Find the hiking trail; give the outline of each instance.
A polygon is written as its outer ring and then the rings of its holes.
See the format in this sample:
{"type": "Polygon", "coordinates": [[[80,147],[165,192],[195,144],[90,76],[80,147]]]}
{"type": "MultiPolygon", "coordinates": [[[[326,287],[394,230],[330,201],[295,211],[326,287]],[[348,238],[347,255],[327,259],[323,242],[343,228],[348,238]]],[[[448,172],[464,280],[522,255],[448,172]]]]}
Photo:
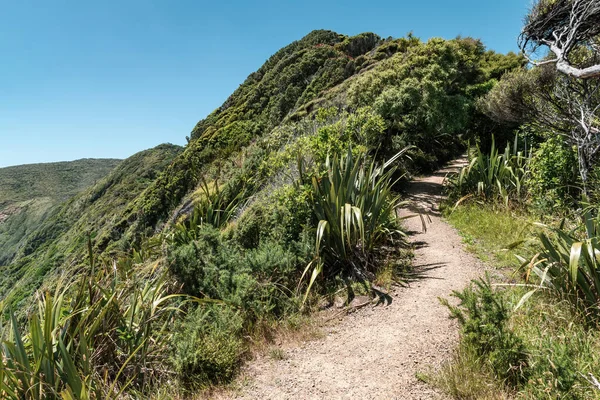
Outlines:
{"type": "MultiPolygon", "coordinates": [[[[439,211],[443,180],[447,173],[458,169],[466,161],[458,160],[447,167],[430,176],[416,179],[408,185],[406,196],[430,215],[426,232],[422,232],[421,219],[415,218],[407,219],[404,224],[414,248],[413,269],[421,278],[412,281],[408,287],[397,287],[391,293],[392,304],[375,306],[368,305],[342,318],[339,322],[327,324],[322,328],[325,334],[323,338],[293,346],[282,346],[286,356],[279,360],[263,354],[244,367],[239,389],[216,398],[259,399],[439,399],[446,398],[415,377],[417,372],[436,368],[444,361],[449,359],[457,344],[458,328],[455,321],[450,320],[447,308],[439,303],[438,297],[449,297],[453,290],[461,290],[473,279],[483,274],[483,263],[466,251],[456,230],[442,220],[439,211]]],[[[414,214],[414,210],[401,210],[401,215],[414,214]]]]}

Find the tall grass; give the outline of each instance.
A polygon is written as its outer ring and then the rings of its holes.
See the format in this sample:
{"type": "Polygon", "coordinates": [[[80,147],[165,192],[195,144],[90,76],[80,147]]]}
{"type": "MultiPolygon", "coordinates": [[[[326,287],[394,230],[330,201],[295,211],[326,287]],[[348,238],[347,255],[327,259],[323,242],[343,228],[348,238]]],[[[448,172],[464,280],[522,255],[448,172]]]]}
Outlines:
{"type": "Polygon", "coordinates": [[[171,320],[180,311],[166,275],[158,269],[156,264],[145,267],[134,265],[129,259],[96,269],[91,256],[91,271],[71,282],[59,284],[54,293],[47,292],[39,296],[37,309],[22,327],[11,312],[9,321],[2,328],[3,345],[0,351],[0,390],[4,399],[113,399],[125,397],[125,393],[143,393],[170,376],[167,359],[171,320]]]}
{"type": "Polygon", "coordinates": [[[361,281],[372,279],[377,265],[375,258],[377,247],[387,240],[396,237],[404,237],[403,232],[399,229],[395,211],[402,203],[399,196],[392,193],[392,188],[395,182],[393,177],[397,167],[393,164],[409,149],[407,148],[397,154],[384,164],[379,166],[375,161],[360,160],[350,149],[345,156],[327,157],[324,167],[327,172],[325,176],[312,178],[314,213],[318,223],[316,234],[316,257],[305,269],[303,279],[312,268],[307,294],[317,277],[322,273],[326,277],[341,275],[361,281]]]}
{"type": "Polygon", "coordinates": [[[449,180],[451,197],[461,197],[459,201],[474,196],[492,201],[500,200],[507,206],[512,202],[523,202],[526,197],[525,182],[529,173],[528,164],[531,157],[527,152],[518,150],[518,139],[516,136],[513,145],[507,144],[504,153],[500,153],[493,139],[490,154],[483,153],[478,146],[468,165],[463,168],[458,175],[449,180]]]}

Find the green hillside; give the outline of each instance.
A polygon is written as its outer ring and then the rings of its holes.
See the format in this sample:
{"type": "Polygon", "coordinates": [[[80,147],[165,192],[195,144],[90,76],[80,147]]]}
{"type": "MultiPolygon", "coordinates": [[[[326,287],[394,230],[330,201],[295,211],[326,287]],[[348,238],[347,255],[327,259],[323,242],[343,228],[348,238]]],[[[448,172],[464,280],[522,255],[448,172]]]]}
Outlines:
{"type": "MultiPolygon", "coordinates": [[[[195,125],[184,148],[165,144],[126,159],[104,179],[60,205],[26,240],[0,278],[0,296],[24,321],[36,290],[46,288],[46,303],[78,323],[65,322],[65,332],[52,346],[66,342],[60,359],[74,359],[70,384],[60,366],[32,380],[48,380],[62,372],[57,385],[81,392],[81,376],[93,398],[113,396],[117,387],[130,391],[133,398],[144,398],[163,383],[184,392],[233,379],[246,355],[250,341],[287,322],[291,324],[322,299],[332,302],[334,293],[346,293],[349,302],[357,290],[375,295],[375,287],[392,285],[406,269],[408,249],[395,211],[401,199],[398,193],[403,179],[432,170],[465,150],[468,140],[483,142],[494,132],[501,138],[513,133],[481,113],[477,101],[492,89],[505,72],[523,68],[523,57],[495,53],[473,38],[421,40],[413,36],[384,39],[370,32],[351,37],[320,29],[278,51],[247,79],[219,108],[195,125]],[[61,295],[51,296],[57,284],[67,294],[68,306],[61,295]]],[[[61,326],[59,316],[52,320],[61,326]]]]}
{"type": "Polygon", "coordinates": [[[377,160],[386,159],[406,147],[413,146],[397,174],[431,171],[464,149],[465,139],[480,137],[493,129],[502,134],[502,129],[477,110],[476,102],[506,71],[523,66],[523,58],[514,54],[503,55],[487,50],[480,41],[470,38],[420,40],[413,36],[383,39],[372,32],[351,37],[320,29],[279,50],[243,83],[218,109],[196,124],[183,150],[164,146],[135,155],[92,188],[70,200],[27,237],[0,283],[0,297],[11,291],[10,301],[16,305],[38,288],[49,272],[71,270],[82,263],[85,252],[84,240],[88,232],[94,236],[93,249],[108,259],[119,255],[190,215],[197,202],[218,192],[220,206],[234,207],[236,224],[241,227],[230,232],[243,247],[257,247],[263,240],[283,240],[282,245],[289,246],[301,237],[308,211],[297,215],[285,208],[297,201],[292,197],[307,195],[292,190],[298,153],[311,165],[323,162],[329,153],[342,153],[349,145],[377,160]],[[281,239],[279,221],[266,218],[273,208],[291,221],[281,239]]]}
{"type": "Polygon", "coordinates": [[[56,206],[76,194],[93,185],[107,174],[119,164],[120,160],[110,159],[83,159],[78,161],[25,165],[4,168],[0,168],[0,265],[8,264],[23,243],[23,239],[40,225],[48,216],[56,206]]]}
{"type": "Polygon", "coordinates": [[[96,240],[109,240],[113,238],[112,227],[115,223],[115,218],[134,198],[140,194],[173,159],[181,151],[179,146],[164,144],[152,149],[140,152],[121,162],[105,177],[94,182],[91,186],[53,208],[47,217],[40,221],[33,231],[27,234],[12,263],[5,270],[0,281],[0,296],[5,297],[10,293],[9,298],[16,304],[40,286],[47,272],[68,265],[77,265],[85,251],[85,241],[87,233],[96,235],[96,240]]]}

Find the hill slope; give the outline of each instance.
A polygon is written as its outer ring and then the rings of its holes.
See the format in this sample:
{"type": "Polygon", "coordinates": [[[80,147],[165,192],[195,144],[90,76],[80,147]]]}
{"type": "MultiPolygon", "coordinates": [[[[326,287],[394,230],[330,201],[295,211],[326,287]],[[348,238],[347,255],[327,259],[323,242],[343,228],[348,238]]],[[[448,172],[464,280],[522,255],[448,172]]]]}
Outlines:
{"type": "Polygon", "coordinates": [[[110,239],[113,234],[111,230],[116,218],[130,202],[144,190],[181,150],[179,146],[166,144],[140,152],[121,162],[106,176],[85,190],[54,207],[44,220],[30,233],[25,236],[13,262],[5,268],[0,281],[0,297],[6,298],[10,292],[10,300],[17,304],[40,286],[48,272],[70,265],[77,265],[86,249],[85,242],[87,233],[95,234],[98,240],[105,238],[110,239]]]}
{"type": "Polygon", "coordinates": [[[353,144],[382,159],[411,144],[418,148],[412,152],[412,161],[403,167],[408,171],[429,171],[462,150],[462,138],[486,133],[492,123],[477,111],[475,103],[479,96],[487,92],[504,72],[523,65],[522,58],[513,54],[503,55],[486,50],[480,41],[469,38],[420,40],[414,37],[383,39],[370,32],[351,37],[328,31],[315,31],[278,51],[243,83],[220,107],[195,126],[183,151],[157,149],[146,155],[152,158],[153,172],[138,185],[136,169],[124,169],[118,181],[130,190],[100,184],[72,200],[32,235],[10,267],[10,277],[0,281],[0,297],[20,278],[18,301],[37,288],[47,272],[79,264],[83,256],[83,238],[87,229],[98,233],[94,241],[94,250],[106,256],[114,256],[160,231],[180,217],[185,218],[206,192],[202,187],[217,191],[224,206],[244,198],[246,207],[237,207],[236,218],[244,226],[232,234],[245,246],[257,246],[262,239],[280,231],[281,221],[267,219],[266,207],[283,207],[288,222],[284,235],[287,241],[297,240],[306,223],[305,215],[285,208],[296,199],[270,198],[289,183],[297,171],[294,165],[298,153],[314,161],[321,160],[329,152],[342,150],[353,144]],[[103,205],[93,200],[97,196],[107,200],[103,205]],[[34,278],[21,278],[35,270],[34,278]],[[156,151],[168,153],[154,159],[156,151]]]}
{"type": "Polygon", "coordinates": [[[120,160],[112,159],[83,159],[70,162],[64,162],[24,165],[4,168],[0,168],[0,265],[8,264],[12,259],[20,246],[24,238],[41,224],[58,204],[96,183],[100,179],[105,176],[119,164],[120,160]]]}
{"type": "MultiPolygon", "coordinates": [[[[412,36],[383,40],[372,32],[350,37],[327,31],[315,31],[279,51],[241,85],[224,104],[195,126],[184,149],[166,144],[126,159],[105,179],[64,203],[27,239],[12,262],[0,275],[0,296],[24,317],[34,292],[42,286],[55,289],[58,277],[75,278],[72,288],[80,298],[67,313],[80,316],[80,310],[94,310],[87,320],[96,336],[72,341],[72,352],[87,351],[80,343],[93,343],[102,354],[100,358],[77,355],[73,360],[95,363],[93,383],[101,388],[109,382],[134,386],[139,398],[149,394],[156,384],[176,385],[184,391],[233,379],[254,335],[269,335],[273,327],[302,315],[306,302],[316,307],[324,298],[334,305],[343,285],[349,302],[357,292],[390,285],[406,272],[407,253],[397,214],[397,184],[403,176],[428,171],[465,150],[466,139],[484,140],[489,132],[503,133],[501,129],[477,110],[477,102],[504,72],[523,66],[523,58],[513,54],[503,55],[487,50],[480,41],[470,38],[420,40],[412,36]],[[184,302],[185,313],[174,315],[169,296],[153,301],[173,292],[192,296],[201,302],[184,302]],[[93,262],[86,260],[89,242],[93,262]]],[[[76,324],[77,335],[90,331],[76,324]]]]}

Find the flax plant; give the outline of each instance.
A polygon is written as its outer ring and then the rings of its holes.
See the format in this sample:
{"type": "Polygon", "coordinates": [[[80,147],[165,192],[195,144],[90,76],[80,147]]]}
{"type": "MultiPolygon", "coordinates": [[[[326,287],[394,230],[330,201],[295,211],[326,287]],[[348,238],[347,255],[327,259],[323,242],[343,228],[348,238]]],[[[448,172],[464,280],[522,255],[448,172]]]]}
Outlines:
{"type": "MultiPolygon", "coordinates": [[[[541,287],[549,289],[560,297],[568,300],[590,320],[596,322],[600,322],[600,221],[589,212],[584,213],[582,226],[574,230],[567,230],[562,223],[558,228],[551,228],[540,224],[549,234],[542,232],[539,236],[541,251],[531,261],[520,258],[528,277],[533,273],[541,279],[541,287]]],[[[525,295],[529,297],[535,290],[525,295]]]]}
{"type": "Polygon", "coordinates": [[[393,177],[397,169],[395,162],[410,149],[406,148],[382,165],[356,156],[350,149],[345,156],[327,157],[324,167],[327,172],[325,176],[312,176],[314,213],[318,223],[316,234],[316,254],[314,260],[305,269],[301,281],[311,272],[305,299],[318,276],[322,274],[327,278],[340,275],[361,281],[370,280],[377,266],[374,255],[378,249],[386,240],[396,237],[405,237],[399,227],[395,210],[404,204],[391,190],[395,182],[393,177]]]}
{"type": "Polygon", "coordinates": [[[516,137],[513,145],[507,144],[504,153],[500,153],[493,139],[490,154],[484,154],[478,146],[474,155],[467,166],[463,167],[457,176],[449,180],[451,194],[461,197],[459,202],[467,198],[475,196],[487,200],[501,200],[506,207],[511,202],[523,202],[526,196],[525,183],[529,173],[528,164],[531,157],[526,150],[518,151],[518,138],[516,137]]]}
{"type": "Polygon", "coordinates": [[[134,393],[142,394],[171,375],[167,365],[167,349],[173,316],[178,313],[181,302],[172,292],[167,275],[160,271],[158,262],[143,266],[134,264],[130,258],[116,261],[112,265],[97,267],[90,251],[90,271],[69,282],[60,283],[54,293],[46,292],[39,296],[37,309],[22,327],[11,312],[9,320],[2,328],[2,346],[0,350],[0,397],[4,399],[111,399],[124,398],[134,393]]]}

